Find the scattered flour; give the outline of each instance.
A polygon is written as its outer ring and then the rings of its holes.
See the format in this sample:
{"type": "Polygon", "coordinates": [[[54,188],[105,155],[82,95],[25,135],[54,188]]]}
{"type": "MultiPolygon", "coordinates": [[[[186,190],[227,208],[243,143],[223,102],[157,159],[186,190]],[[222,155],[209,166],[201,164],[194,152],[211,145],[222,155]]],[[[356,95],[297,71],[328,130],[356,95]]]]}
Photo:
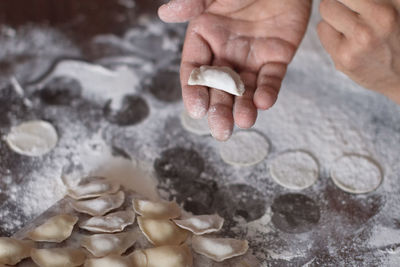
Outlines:
{"type": "Polygon", "coordinates": [[[265,137],[259,133],[255,131],[239,131],[235,133],[231,137],[228,141],[220,143],[220,154],[223,160],[228,163],[233,165],[244,166],[250,166],[258,163],[264,159],[268,155],[269,149],[269,143],[265,137]]]}
{"type": "Polygon", "coordinates": [[[117,109],[121,107],[123,98],[125,95],[134,93],[136,88],[139,84],[140,80],[135,72],[134,72],[129,68],[124,66],[120,66],[113,70],[108,69],[101,66],[88,63],[83,61],[71,60],[61,60],[55,67],[38,85],[39,89],[42,87],[53,78],[61,76],[76,79],[84,89],[83,91],[84,97],[90,100],[102,99],[105,100],[111,100],[111,106],[113,109],[117,109]]]}
{"type": "Polygon", "coordinates": [[[376,161],[371,158],[360,155],[350,154],[351,155],[346,155],[337,159],[331,168],[331,177],[334,182],[338,187],[347,192],[354,193],[366,193],[374,190],[381,184],[382,180],[382,173],[381,168],[376,161]]]}
{"type": "Polygon", "coordinates": [[[318,164],[313,156],[307,152],[301,151],[289,151],[281,154],[272,160],[271,160],[269,164],[269,168],[271,175],[277,183],[287,188],[295,190],[301,190],[306,188],[310,186],[315,183],[318,178],[319,172],[319,168],[318,164]]]}

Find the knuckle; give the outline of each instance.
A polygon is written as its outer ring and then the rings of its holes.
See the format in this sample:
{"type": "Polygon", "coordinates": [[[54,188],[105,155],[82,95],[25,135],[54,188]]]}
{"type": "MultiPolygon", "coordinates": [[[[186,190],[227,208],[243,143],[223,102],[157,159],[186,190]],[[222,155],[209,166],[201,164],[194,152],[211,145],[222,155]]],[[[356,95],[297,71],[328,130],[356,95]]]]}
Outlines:
{"type": "Polygon", "coordinates": [[[355,32],[354,38],[357,43],[363,47],[371,47],[375,42],[375,37],[374,33],[371,28],[368,27],[368,26],[360,24],[356,24],[356,25],[354,28],[354,34],[355,32]]]}
{"type": "Polygon", "coordinates": [[[393,6],[387,5],[380,5],[377,11],[378,16],[377,17],[377,21],[380,25],[381,27],[381,31],[384,35],[388,35],[395,31],[395,29],[399,27],[398,18],[399,15],[397,11],[393,6]]]}
{"type": "Polygon", "coordinates": [[[335,62],[335,68],[341,71],[351,71],[357,68],[358,64],[358,57],[356,53],[352,52],[352,50],[343,50],[338,54],[336,59],[335,62]]]}

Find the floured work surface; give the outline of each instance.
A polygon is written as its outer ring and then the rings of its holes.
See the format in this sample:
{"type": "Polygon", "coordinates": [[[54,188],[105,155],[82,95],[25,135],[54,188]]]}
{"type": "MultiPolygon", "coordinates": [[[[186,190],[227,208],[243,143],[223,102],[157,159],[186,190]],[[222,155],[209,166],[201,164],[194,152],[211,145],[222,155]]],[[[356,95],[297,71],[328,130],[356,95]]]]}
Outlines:
{"type": "MultiPolygon", "coordinates": [[[[296,265],[399,265],[400,250],[400,167],[398,163],[400,147],[400,108],[380,95],[359,88],[334,70],[327,55],[323,53],[314,30],[318,18],[312,18],[308,33],[288,71],[278,102],[273,108],[260,114],[255,129],[267,137],[272,144],[267,158],[254,166],[236,167],[227,164],[220,157],[219,144],[208,135],[201,136],[188,132],[181,126],[180,115],[182,111],[179,80],[179,51],[184,32],[184,26],[163,24],[144,13],[150,14],[148,3],[131,5],[132,1],[110,1],[110,7],[96,5],[101,18],[86,10],[77,13],[94,20],[92,24],[79,20],[60,22],[60,27],[38,26],[21,23],[19,28],[1,26],[0,36],[2,71],[0,75],[0,135],[5,136],[12,127],[25,121],[40,119],[52,123],[59,135],[57,146],[46,155],[36,158],[19,155],[9,149],[5,142],[0,141],[0,235],[12,235],[63,197],[65,193],[60,177],[64,167],[83,168],[83,172],[111,174],[113,178],[129,183],[129,177],[146,177],[134,174],[133,166],[145,161],[145,169],[153,170],[162,197],[174,199],[187,210],[197,214],[218,214],[224,218],[223,236],[247,240],[254,255],[265,265],[279,266],[296,265]],[[330,179],[330,169],[337,158],[354,153],[373,158],[381,165],[384,175],[382,184],[374,192],[358,195],[342,192],[330,179]],[[269,162],[279,154],[292,150],[304,150],[311,153],[318,161],[320,169],[317,181],[305,190],[288,190],[275,183],[268,170],[269,162]],[[99,72],[99,81],[106,75],[120,75],[133,86],[121,86],[119,90],[105,91],[96,98],[92,88],[83,88],[81,77],[56,77],[43,85],[27,83],[51,72],[49,67],[64,56],[89,60],[88,73],[99,72]],[[13,74],[25,90],[23,98],[14,90],[9,79],[13,74]],[[97,66],[101,65],[113,71],[104,73],[97,66]],[[101,20],[111,23],[100,30],[101,20]],[[131,27],[130,22],[137,23],[137,27],[131,27]]],[[[153,192],[151,185],[136,183],[139,191],[153,192]]]]}

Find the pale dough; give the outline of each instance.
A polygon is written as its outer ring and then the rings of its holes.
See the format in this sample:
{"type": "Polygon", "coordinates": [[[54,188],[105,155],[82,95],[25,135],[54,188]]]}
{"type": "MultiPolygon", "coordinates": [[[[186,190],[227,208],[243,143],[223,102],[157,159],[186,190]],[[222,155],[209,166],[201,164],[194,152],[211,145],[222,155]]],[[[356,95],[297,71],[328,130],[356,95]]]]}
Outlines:
{"type": "Polygon", "coordinates": [[[238,73],[228,67],[208,66],[202,66],[199,68],[195,68],[191,73],[188,82],[189,85],[200,85],[225,91],[231,94],[239,96],[243,95],[245,91],[245,87],[238,73]]]}
{"type": "Polygon", "coordinates": [[[319,166],[317,162],[313,156],[309,153],[304,151],[296,150],[298,151],[291,151],[285,152],[279,155],[272,160],[269,165],[269,170],[272,177],[277,183],[284,187],[295,190],[301,190],[306,188],[310,186],[315,183],[318,178],[319,174],[319,166]]]}
{"type": "Polygon", "coordinates": [[[351,193],[359,194],[363,193],[367,193],[372,191],[376,189],[381,183],[383,178],[383,174],[381,168],[377,162],[373,159],[369,157],[361,155],[353,154],[349,154],[341,157],[337,159],[334,163],[331,168],[330,174],[332,179],[336,186],[345,191],[351,193]]]}
{"type": "Polygon", "coordinates": [[[20,154],[33,157],[41,156],[51,151],[56,145],[58,141],[58,136],[56,131],[54,127],[49,123],[45,121],[37,120],[25,122],[17,126],[11,128],[10,132],[5,138],[6,142],[12,150],[20,154]]]}
{"type": "Polygon", "coordinates": [[[210,130],[208,124],[207,117],[205,117],[201,119],[195,119],[191,118],[184,110],[181,115],[180,117],[182,126],[188,131],[195,134],[200,135],[208,135],[210,134],[210,130]]]}
{"type": "Polygon", "coordinates": [[[269,143],[265,137],[256,131],[248,130],[246,131],[239,131],[233,134],[231,138],[227,141],[220,144],[220,154],[223,160],[228,163],[232,165],[243,166],[250,166],[258,163],[262,161],[268,155],[270,146],[269,143]]]}

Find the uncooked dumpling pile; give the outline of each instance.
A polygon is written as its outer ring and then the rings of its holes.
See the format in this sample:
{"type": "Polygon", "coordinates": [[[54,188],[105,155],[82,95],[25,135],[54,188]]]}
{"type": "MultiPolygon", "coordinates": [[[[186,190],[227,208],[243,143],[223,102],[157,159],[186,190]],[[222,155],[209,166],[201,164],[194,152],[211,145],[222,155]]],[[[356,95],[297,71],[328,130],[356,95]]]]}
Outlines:
{"type": "Polygon", "coordinates": [[[135,194],[133,199],[125,201],[128,193],[123,191],[120,185],[113,183],[102,177],[86,177],[74,186],[66,184],[71,207],[75,210],[76,214],[63,213],[51,217],[26,234],[26,240],[20,240],[9,238],[0,238],[0,264],[14,265],[29,257],[40,267],[62,267],[66,266],[107,267],[111,266],[122,267],[193,267],[193,251],[209,258],[217,262],[245,254],[248,249],[248,242],[244,240],[237,240],[206,235],[221,231],[224,221],[218,214],[206,215],[189,215],[181,209],[176,202],[158,201],[153,201],[142,199],[135,194]],[[70,238],[78,240],[78,245],[65,245],[70,238]],[[147,239],[149,245],[142,247],[138,241],[147,239]],[[50,248],[48,244],[55,244],[50,248]],[[137,216],[137,226],[135,223],[137,216]]]}

